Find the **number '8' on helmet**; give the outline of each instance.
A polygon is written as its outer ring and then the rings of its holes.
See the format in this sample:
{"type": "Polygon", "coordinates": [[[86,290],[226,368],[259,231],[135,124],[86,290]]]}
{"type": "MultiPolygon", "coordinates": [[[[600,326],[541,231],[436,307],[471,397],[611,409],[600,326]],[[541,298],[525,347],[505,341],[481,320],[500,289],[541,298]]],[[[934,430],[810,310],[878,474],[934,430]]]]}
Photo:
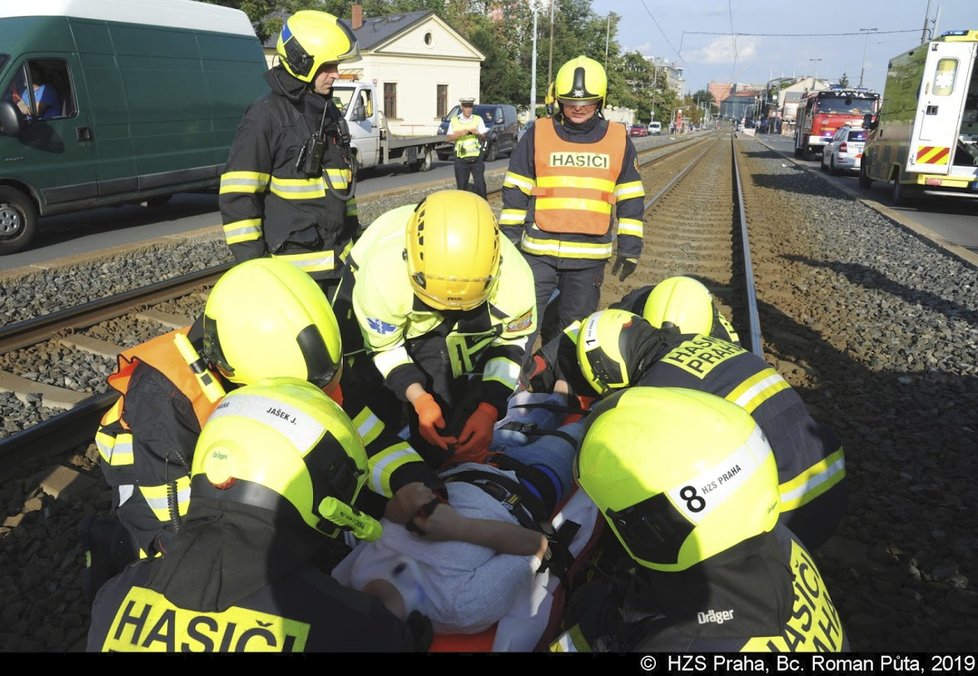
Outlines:
{"type": "Polygon", "coordinates": [[[405,257],[413,291],[428,305],[439,310],[470,310],[486,301],[498,276],[500,261],[500,235],[494,214],[486,200],[471,192],[455,190],[446,190],[433,193],[420,202],[414,211],[407,224],[405,257]]]}
{"type": "Polygon", "coordinates": [[[593,313],[583,320],[578,336],[577,347],[578,363],[584,378],[599,395],[631,385],[657,353],[655,347],[660,343],[658,332],[644,319],[628,311],[617,309],[609,309],[593,313]]]}
{"type": "Polygon", "coordinates": [[[652,289],[645,303],[642,315],[653,327],[660,328],[670,323],[684,333],[691,333],[709,335],[713,329],[714,311],[711,294],[707,287],[695,279],[684,276],[675,276],[663,280],[652,289]]]}
{"type": "Polygon", "coordinates": [[[558,101],[567,102],[596,103],[600,108],[604,105],[607,89],[607,77],[604,67],[594,59],[581,55],[568,61],[561,66],[556,75],[554,83],[554,94],[558,101]]]}
{"type": "Polygon", "coordinates": [[[334,15],[316,10],[302,10],[296,12],[287,19],[283,25],[276,46],[276,50],[285,69],[292,75],[301,81],[309,83],[323,64],[355,61],[360,58],[357,40],[351,29],[334,15]]]}
{"type": "Polygon", "coordinates": [[[328,507],[338,502],[348,505],[355,500],[367,477],[367,456],[360,436],[343,409],[312,383],[294,378],[271,378],[235,390],[226,395],[205,423],[195,449],[191,474],[192,497],[198,495],[259,507],[273,512],[297,515],[309,526],[328,535],[336,535],[335,521],[328,519],[328,507]]]}
{"type": "Polygon", "coordinates": [[[712,394],[679,388],[634,387],[599,402],[591,414],[574,468],[576,480],[603,513],[610,527],[633,559],[649,569],[668,572],[684,570],[757,535],[772,530],[778,520],[780,503],[776,463],[769,444],[751,416],[738,406],[712,394]]]}
{"type": "Polygon", "coordinates": [[[248,260],[233,267],[220,278],[211,291],[205,306],[203,321],[203,356],[231,381],[240,384],[250,384],[267,377],[293,377],[307,380],[322,388],[332,387],[339,380],[343,347],[336,318],[321,289],[309,275],[288,262],[271,258],[248,260]]]}

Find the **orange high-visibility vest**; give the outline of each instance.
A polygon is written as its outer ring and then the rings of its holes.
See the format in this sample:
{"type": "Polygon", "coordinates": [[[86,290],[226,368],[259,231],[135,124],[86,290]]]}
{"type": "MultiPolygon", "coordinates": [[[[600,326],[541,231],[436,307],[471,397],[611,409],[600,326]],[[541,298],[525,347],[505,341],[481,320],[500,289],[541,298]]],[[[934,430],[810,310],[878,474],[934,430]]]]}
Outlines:
{"type": "Polygon", "coordinates": [[[624,125],[610,124],[603,138],[595,142],[585,144],[566,141],[560,138],[555,129],[556,122],[539,121],[534,129],[536,184],[531,193],[535,198],[535,223],[542,231],[560,233],[577,233],[600,236],[607,233],[612,223],[612,207],[616,203],[615,186],[623,165],[627,141],[624,125]]]}

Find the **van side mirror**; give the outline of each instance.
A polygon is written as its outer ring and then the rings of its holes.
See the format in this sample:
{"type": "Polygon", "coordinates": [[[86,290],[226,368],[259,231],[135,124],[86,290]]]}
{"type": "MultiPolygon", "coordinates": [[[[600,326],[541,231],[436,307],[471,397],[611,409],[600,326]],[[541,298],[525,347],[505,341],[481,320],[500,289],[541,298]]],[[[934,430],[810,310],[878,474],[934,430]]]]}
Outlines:
{"type": "Polygon", "coordinates": [[[876,126],[876,121],[871,113],[865,113],[863,120],[863,127],[868,130],[873,130],[876,126]]]}
{"type": "Polygon", "coordinates": [[[12,137],[16,137],[20,135],[23,129],[23,126],[20,114],[12,102],[6,101],[0,103],[0,134],[12,137]]]}

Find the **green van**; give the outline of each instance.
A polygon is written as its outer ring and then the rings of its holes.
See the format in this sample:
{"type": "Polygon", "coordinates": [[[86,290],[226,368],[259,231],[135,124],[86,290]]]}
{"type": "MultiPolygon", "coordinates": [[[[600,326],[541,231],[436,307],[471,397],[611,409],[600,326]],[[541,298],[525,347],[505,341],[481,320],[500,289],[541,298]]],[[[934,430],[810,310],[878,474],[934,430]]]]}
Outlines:
{"type": "Polygon", "coordinates": [[[246,15],[239,10],[187,0],[32,0],[0,3],[0,255],[25,249],[34,235],[39,216],[123,203],[163,204],[173,193],[217,187],[235,130],[247,105],[269,90],[262,76],[267,68],[262,48],[246,15]]]}

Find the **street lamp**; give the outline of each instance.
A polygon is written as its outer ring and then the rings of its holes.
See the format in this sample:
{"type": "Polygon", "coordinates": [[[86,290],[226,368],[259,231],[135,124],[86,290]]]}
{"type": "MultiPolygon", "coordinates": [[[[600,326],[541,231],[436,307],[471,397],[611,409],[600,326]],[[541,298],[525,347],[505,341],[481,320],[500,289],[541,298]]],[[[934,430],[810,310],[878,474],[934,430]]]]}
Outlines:
{"type": "Polygon", "coordinates": [[[865,62],[868,44],[868,37],[870,33],[878,31],[878,28],[874,27],[872,28],[859,28],[859,32],[864,32],[865,36],[864,41],[864,50],[863,54],[858,87],[863,88],[863,81],[865,62]]]}
{"type": "Polygon", "coordinates": [[[814,70],[813,79],[813,89],[815,88],[815,84],[817,79],[817,63],[821,61],[821,58],[810,58],[809,61],[813,63],[813,72],[814,70]]]}

